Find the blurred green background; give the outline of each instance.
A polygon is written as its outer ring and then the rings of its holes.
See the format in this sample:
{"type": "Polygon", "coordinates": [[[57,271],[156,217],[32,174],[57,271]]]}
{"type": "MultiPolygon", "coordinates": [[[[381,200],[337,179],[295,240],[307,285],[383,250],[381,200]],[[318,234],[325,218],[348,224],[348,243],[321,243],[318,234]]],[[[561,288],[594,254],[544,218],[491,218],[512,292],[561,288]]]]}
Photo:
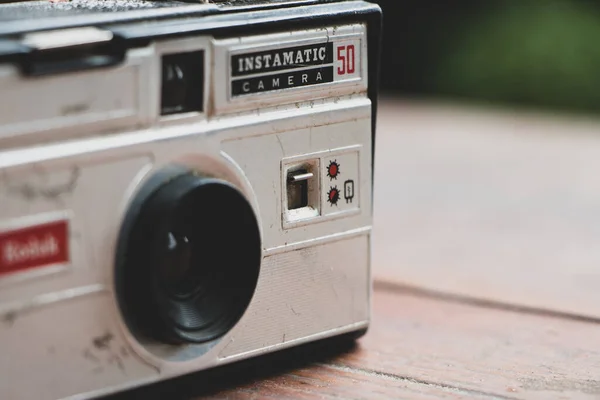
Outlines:
{"type": "Polygon", "coordinates": [[[589,113],[600,113],[600,4],[596,1],[570,0],[448,0],[444,1],[422,0],[378,0],[384,12],[384,26],[382,78],[383,93],[424,98],[445,98],[473,102],[483,102],[498,105],[526,107],[589,113]]]}

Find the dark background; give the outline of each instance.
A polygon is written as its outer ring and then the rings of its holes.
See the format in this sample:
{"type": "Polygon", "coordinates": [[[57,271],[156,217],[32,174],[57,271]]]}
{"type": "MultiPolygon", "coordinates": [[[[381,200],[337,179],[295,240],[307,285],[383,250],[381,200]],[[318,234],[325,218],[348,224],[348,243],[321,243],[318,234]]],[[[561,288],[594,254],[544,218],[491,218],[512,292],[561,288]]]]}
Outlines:
{"type": "Polygon", "coordinates": [[[597,1],[569,0],[444,0],[375,0],[384,11],[384,26],[381,92],[407,97],[452,99],[467,102],[484,102],[499,106],[514,106],[589,113],[600,112],[600,7],[597,1]]]}

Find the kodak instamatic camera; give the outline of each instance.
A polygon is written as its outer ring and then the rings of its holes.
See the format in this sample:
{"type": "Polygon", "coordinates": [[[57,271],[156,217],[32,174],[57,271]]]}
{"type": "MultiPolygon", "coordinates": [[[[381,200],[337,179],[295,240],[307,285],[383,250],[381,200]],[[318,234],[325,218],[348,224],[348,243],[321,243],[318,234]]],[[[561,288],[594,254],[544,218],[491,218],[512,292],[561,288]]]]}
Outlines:
{"type": "Polygon", "coordinates": [[[0,399],[89,399],[333,336],[365,333],[370,319],[370,238],[372,218],[372,171],[380,24],[380,7],[361,1],[235,1],[200,4],[166,2],[73,0],[68,2],[31,2],[0,5],[0,399]]]}

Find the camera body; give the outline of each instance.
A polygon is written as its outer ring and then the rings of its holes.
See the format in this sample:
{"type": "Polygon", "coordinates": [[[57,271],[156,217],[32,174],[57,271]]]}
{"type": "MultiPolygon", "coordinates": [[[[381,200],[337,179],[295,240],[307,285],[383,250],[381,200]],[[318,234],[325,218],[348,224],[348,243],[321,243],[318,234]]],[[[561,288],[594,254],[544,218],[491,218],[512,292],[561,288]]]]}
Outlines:
{"type": "Polygon", "coordinates": [[[380,19],[379,7],[363,2],[291,2],[165,6],[100,14],[93,9],[68,19],[55,10],[30,26],[15,17],[0,26],[0,226],[0,399],[89,399],[329,337],[366,331],[370,317],[370,238],[372,218],[373,160],[380,19]]]}

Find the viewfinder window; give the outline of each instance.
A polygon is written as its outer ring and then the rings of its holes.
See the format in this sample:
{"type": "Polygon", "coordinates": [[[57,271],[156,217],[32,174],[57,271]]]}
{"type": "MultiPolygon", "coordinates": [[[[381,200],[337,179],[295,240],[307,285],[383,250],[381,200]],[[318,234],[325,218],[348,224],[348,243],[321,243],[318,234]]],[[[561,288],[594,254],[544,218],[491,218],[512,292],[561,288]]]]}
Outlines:
{"type": "Polygon", "coordinates": [[[190,52],[165,55],[162,58],[162,77],[161,100],[161,115],[168,115],[192,112],[203,112],[203,106],[204,62],[204,51],[190,52]]]}

